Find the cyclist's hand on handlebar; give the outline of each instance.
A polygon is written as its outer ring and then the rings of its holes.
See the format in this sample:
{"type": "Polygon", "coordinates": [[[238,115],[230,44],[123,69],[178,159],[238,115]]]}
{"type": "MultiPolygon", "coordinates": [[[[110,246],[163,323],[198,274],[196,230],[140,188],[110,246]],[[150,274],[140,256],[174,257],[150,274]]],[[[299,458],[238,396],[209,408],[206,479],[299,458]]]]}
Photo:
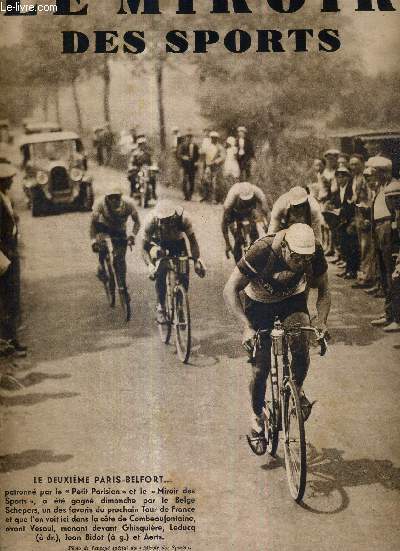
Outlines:
{"type": "Polygon", "coordinates": [[[91,246],[93,253],[99,253],[100,249],[100,243],[95,239],[96,240],[92,240],[91,246]]]}
{"type": "Polygon", "coordinates": [[[156,278],[157,266],[153,264],[150,264],[148,265],[149,279],[153,280],[156,278]]]}
{"type": "Polygon", "coordinates": [[[199,277],[204,278],[206,274],[206,269],[200,258],[195,262],[194,267],[196,273],[199,277]]]}
{"type": "Polygon", "coordinates": [[[242,344],[245,349],[247,353],[252,354],[254,346],[254,341],[256,333],[252,327],[246,326],[243,332],[242,339],[242,344]]]}
{"type": "Polygon", "coordinates": [[[135,236],[132,234],[128,236],[127,241],[128,246],[131,248],[135,245],[135,236]]]}
{"type": "Polygon", "coordinates": [[[231,246],[227,244],[226,247],[225,252],[227,260],[228,259],[230,258],[230,254],[234,254],[233,253],[231,246]]]}

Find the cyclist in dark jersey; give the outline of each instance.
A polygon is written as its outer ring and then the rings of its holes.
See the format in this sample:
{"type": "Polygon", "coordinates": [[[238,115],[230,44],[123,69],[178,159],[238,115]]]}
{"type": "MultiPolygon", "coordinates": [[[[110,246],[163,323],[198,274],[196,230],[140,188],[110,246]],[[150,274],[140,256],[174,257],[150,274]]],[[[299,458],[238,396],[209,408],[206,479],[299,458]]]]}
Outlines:
{"type": "Polygon", "coordinates": [[[249,220],[251,224],[250,233],[250,238],[253,243],[259,236],[256,221],[256,213],[258,209],[264,220],[264,225],[266,225],[269,214],[266,198],[264,193],[259,187],[248,182],[238,182],[231,187],[224,202],[224,210],[222,224],[222,231],[226,246],[226,257],[232,252],[236,263],[241,259],[241,248],[240,243],[236,234],[235,222],[241,222],[245,220],[249,220]],[[229,229],[234,238],[234,247],[232,249],[229,237],[229,229]]]}
{"type": "MultiPolygon", "coordinates": [[[[327,266],[322,247],[315,239],[312,229],[307,224],[293,224],[286,230],[281,230],[274,236],[266,236],[256,241],[235,268],[224,289],[225,301],[244,328],[243,343],[247,349],[251,348],[257,330],[272,329],[276,315],[286,328],[294,323],[309,325],[306,286],[317,288],[318,327],[322,332],[326,332],[326,323],[330,308],[330,296],[327,274],[327,266]],[[244,302],[240,299],[244,290],[244,302]]],[[[264,334],[262,345],[256,356],[250,388],[253,413],[250,436],[265,439],[264,431],[263,408],[267,379],[271,363],[271,342],[269,334],[264,334]]],[[[309,355],[307,336],[301,335],[290,343],[294,370],[306,419],[311,411],[311,405],[305,397],[302,387],[309,365],[309,355]]]]}
{"type": "MultiPolygon", "coordinates": [[[[142,248],[144,260],[149,269],[149,277],[155,280],[155,284],[158,302],[157,309],[157,321],[162,324],[165,320],[165,311],[164,306],[166,290],[166,279],[167,267],[164,262],[156,263],[167,253],[173,256],[188,255],[186,238],[190,247],[191,255],[195,261],[194,268],[199,277],[205,277],[206,270],[200,258],[199,246],[189,217],[184,214],[183,208],[168,200],[161,200],[145,222],[142,248]]],[[[182,280],[187,290],[189,284],[189,275],[182,280]]]]}

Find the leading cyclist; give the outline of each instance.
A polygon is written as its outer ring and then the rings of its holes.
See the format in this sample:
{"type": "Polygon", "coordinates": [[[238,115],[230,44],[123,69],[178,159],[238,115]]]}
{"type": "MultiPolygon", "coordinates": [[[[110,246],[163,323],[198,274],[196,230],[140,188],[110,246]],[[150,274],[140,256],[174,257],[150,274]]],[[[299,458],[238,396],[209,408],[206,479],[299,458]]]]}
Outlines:
{"type": "Polygon", "coordinates": [[[140,228],[140,223],[138,214],[133,200],[128,197],[123,196],[121,188],[117,186],[108,191],[105,195],[96,202],[94,206],[91,218],[90,235],[92,242],[92,251],[99,254],[99,264],[97,273],[97,277],[103,282],[107,278],[104,266],[105,252],[103,244],[105,235],[111,238],[113,250],[113,265],[117,279],[117,283],[120,290],[126,290],[126,274],[127,270],[126,263],[126,256],[127,246],[133,246],[135,242],[135,238],[140,228]],[[130,217],[133,222],[132,232],[128,237],[126,229],[127,222],[130,217]]]}
{"type": "MultiPolygon", "coordinates": [[[[274,321],[277,315],[285,328],[294,324],[309,325],[306,286],[314,287],[318,289],[317,304],[318,321],[317,326],[324,334],[331,303],[327,274],[327,266],[322,247],[316,240],[312,228],[306,224],[296,223],[272,236],[266,236],[257,240],[239,262],[230,277],[224,289],[224,296],[226,303],[243,326],[244,330],[242,342],[248,351],[252,350],[256,331],[273,329],[274,321]],[[244,300],[242,305],[241,293],[244,289],[244,300]]],[[[271,340],[268,333],[263,333],[262,345],[256,354],[250,387],[251,399],[253,412],[250,433],[251,439],[258,440],[262,447],[266,446],[264,427],[263,409],[266,389],[266,383],[271,364],[271,340]]],[[[302,387],[309,365],[309,354],[307,335],[301,334],[290,342],[293,366],[305,420],[310,416],[312,406],[305,396],[302,387]]]]}
{"type": "MultiPolygon", "coordinates": [[[[163,200],[158,203],[145,224],[142,247],[144,260],[149,269],[149,277],[155,280],[155,285],[158,302],[157,309],[157,323],[165,323],[165,305],[166,284],[167,264],[161,260],[167,254],[174,256],[188,255],[188,251],[185,236],[189,243],[191,255],[195,262],[194,267],[197,274],[201,277],[205,276],[206,270],[200,258],[199,246],[189,217],[184,214],[182,207],[169,200],[163,200]]],[[[189,284],[189,275],[183,278],[183,283],[187,291],[189,284]]]]}

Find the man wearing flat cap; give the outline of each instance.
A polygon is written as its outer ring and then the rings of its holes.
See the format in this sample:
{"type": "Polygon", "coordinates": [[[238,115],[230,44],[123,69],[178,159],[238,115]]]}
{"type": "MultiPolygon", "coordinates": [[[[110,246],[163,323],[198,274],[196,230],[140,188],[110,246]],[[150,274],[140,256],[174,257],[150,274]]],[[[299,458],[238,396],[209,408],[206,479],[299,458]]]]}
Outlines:
{"type": "Polygon", "coordinates": [[[26,347],[20,344],[17,337],[17,329],[19,314],[20,284],[20,269],[17,243],[18,239],[17,221],[8,192],[11,187],[16,171],[14,167],[8,163],[0,163],[0,251],[9,262],[8,267],[0,277],[0,304],[1,320],[0,327],[2,339],[9,341],[18,355],[25,355],[26,351],[26,347]]]}
{"type": "Polygon", "coordinates": [[[183,142],[179,146],[177,156],[182,168],[183,172],[182,187],[185,201],[190,201],[194,191],[195,179],[199,158],[199,149],[197,144],[193,140],[193,131],[189,128],[186,132],[183,142]]]}
{"type": "Polygon", "coordinates": [[[246,181],[250,179],[251,173],[251,162],[254,157],[254,146],[252,140],[248,137],[247,130],[244,126],[239,126],[237,129],[237,146],[238,150],[237,157],[241,173],[240,177],[242,181],[246,181]]]}
{"type": "Polygon", "coordinates": [[[394,248],[394,243],[392,227],[393,216],[386,203],[385,196],[385,190],[392,180],[392,161],[382,156],[374,156],[367,160],[367,166],[375,170],[377,185],[377,192],[372,205],[372,227],[380,278],[385,297],[385,311],[380,317],[371,321],[371,325],[378,327],[385,327],[390,325],[394,320],[392,298],[392,275],[394,268],[394,262],[393,258],[394,248]]]}

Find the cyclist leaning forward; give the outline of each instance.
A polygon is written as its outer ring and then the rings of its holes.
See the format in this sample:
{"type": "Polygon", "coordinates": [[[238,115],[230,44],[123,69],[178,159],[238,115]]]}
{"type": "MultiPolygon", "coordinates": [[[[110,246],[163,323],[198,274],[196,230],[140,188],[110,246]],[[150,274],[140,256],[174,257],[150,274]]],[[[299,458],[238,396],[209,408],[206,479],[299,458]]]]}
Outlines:
{"type": "MultiPolygon", "coordinates": [[[[312,228],[306,224],[296,223],[272,236],[267,235],[254,243],[236,266],[225,287],[224,294],[225,301],[244,328],[243,343],[248,351],[252,350],[256,331],[273,328],[276,315],[287,329],[294,324],[309,325],[310,321],[308,312],[306,287],[312,287],[318,290],[316,306],[318,315],[317,327],[324,333],[330,308],[330,296],[327,274],[327,265],[321,244],[316,240],[312,228]],[[241,302],[241,290],[245,299],[241,302]]],[[[261,341],[262,345],[256,354],[250,387],[252,408],[253,412],[250,433],[252,439],[258,439],[262,447],[266,446],[264,428],[263,410],[267,379],[271,364],[271,340],[268,333],[263,333],[261,341]]],[[[293,366],[305,420],[310,416],[312,406],[305,396],[302,388],[309,366],[309,350],[307,336],[300,333],[300,337],[292,337],[290,344],[293,366]]]]}
{"type": "Polygon", "coordinates": [[[123,196],[122,191],[117,185],[109,191],[95,203],[91,217],[90,234],[92,242],[92,251],[99,254],[99,263],[97,276],[102,282],[107,278],[104,266],[106,251],[103,245],[105,236],[110,236],[112,244],[113,265],[117,279],[117,284],[120,289],[126,290],[126,274],[127,270],[126,263],[126,256],[127,246],[133,246],[135,242],[135,238],[140,228],[140,223],[138,214],[133,200],[128,197],[123,196]],[[133,224],[132,232],[128,237],[126,229],[128,218],[132,218],[133,224]]]}
{"type": "Polygon", "coordinates": [[[259,236],[257,225],[257,211],[259,210],[264,220],[265,226],[269,216],[267,203],[265,195],[259,187],[248,182],[238,182],[231,187],[224,202],[224,209],[222,223],[222,231],[226,246],[226,257],[232,252],[236,263],[239,261],[242,255],[241,245],[238,233],[237,224],[245,220],[250,221],[250,238],[253,243],[259,236]],[[229,237],[229,229],[234,239],[234,247],[232,249],[229,237]]]}
{"type": "MultiPolygon", "coordinates": [[[[165,323],[165,306],[167,263],[162,261],[162,257],[167,255],[180,257],[188,255],[186,236],[190,247],[190,254],[195,262],[194,267],[197,274],[201,277],[205,276],[206,270],[200,258],[199,246],[189,217],[184,214],[182,207],[169,200],[163,200],[158,203],[145,224],[142,248],[144,260],[149,269],[149,277],[155,280],[155,285],[158,303],[157,308],[157,323],[165,323]]],[[[182,275],[182,283],[187,291],[189,286],[189,273],[182,275]]]]}

